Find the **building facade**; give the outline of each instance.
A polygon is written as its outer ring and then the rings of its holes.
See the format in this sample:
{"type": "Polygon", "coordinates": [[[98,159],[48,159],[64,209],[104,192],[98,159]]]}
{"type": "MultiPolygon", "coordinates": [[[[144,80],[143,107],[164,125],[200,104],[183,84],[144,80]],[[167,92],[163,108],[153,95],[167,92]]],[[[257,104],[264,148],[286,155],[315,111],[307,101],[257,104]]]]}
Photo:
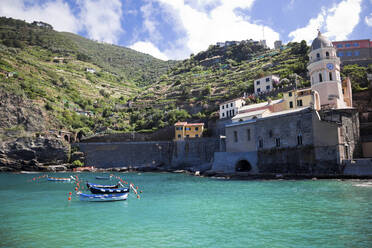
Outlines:
{"type": "Polygon", "coordinates": [[[273,83],[279,83],[280,77],[275,75],[272,75],[264,77],[254,80],[254,92],[255,94],[259,94],[265,92],[271,91],[273,88],[273,83]]]}
{"type": "Polygon", "coordinates": [[[274,42],[274,48],[276,49],[280,49],[282,46],[282,41],[280,40],[278,40],[274,42]]]}
{"type": "Polygon", "coordinates": [[[354,40],[340,41],[336,41],[332,42],[333,46],[335,47],[337,51],[337,55],[340,59],[342,64],[358,64],[367,65],[371,63],[372,63],[372,41],[369,40],[371,39],[365,39],[361,40],[354,40]]]}
{"type": "Polygon", "coordinates": [[[305,89],[296,89],[283,93],[283,99],[285,103],[285,105],[284,110],[297,109],[297,108],[308,107],[314,104],[313,93],[310,87],[305,89]]]}
{"type": "Polygon", "coordinates": [[[201,138],[204,130],[204,123],[192,123],[182,122],[178,122],[174,124],[175,128],[175,140],[183,140],[189,138],[201,138]]]}
{"type": "Polygon", "coordinates": [[[246,101],[242,98],[236,98],[238,99],[234,99],[224,102],[219,105],[219,118],[222,119],[227,118],[231,118],[235,116],[238,112],[241,107],[244,106],[245,102],[246,101]]]}

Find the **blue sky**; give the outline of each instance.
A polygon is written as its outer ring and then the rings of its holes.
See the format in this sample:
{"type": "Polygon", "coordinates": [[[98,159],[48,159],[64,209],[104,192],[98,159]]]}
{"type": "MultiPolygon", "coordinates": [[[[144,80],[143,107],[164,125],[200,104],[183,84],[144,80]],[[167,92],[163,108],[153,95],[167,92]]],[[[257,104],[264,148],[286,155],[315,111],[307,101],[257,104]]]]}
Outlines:
{"type": "Polygon", "coordinates": [[[332,40],[361,39],[372,39],[372,0],[53,0],[1,0],[0,15],[25,20],[29,22],[36,20],[43,21],[51,24],[56,30],[72,32],[94,40],[129,47],[165,60],[170,59],[187,59],[191,53],[197,53],[208,48],[208,46],[219,41],[252,39],[257,40],[266,39],[269,46],[273,46],[274,41],[279,39],[285,42],[306,40],[309,44],[317,33],[318,28],[332,40]]]}

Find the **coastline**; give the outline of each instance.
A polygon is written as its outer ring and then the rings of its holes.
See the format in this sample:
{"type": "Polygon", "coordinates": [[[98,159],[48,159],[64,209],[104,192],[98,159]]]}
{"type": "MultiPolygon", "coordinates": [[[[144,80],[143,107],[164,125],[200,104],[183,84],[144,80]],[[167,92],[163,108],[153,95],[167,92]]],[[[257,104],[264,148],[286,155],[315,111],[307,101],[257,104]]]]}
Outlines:
{"type": "Polygon", "coordinates": [[[158,168],[159,167],[124,167],[102,168],[95,168],[92,170],[73,171],[70,164],[64,164],[62,165],[44,166],[39,170],[15,170],[11,168],[4,169],[4,167],[0,167],[0,173],[28,174],[43,173],[49,172],[52,173],[67,173],[65,172],[80,173],[88,172],[95,173],[106,173],[110,172],[129,173],[133,172],[144,173],[150,172],[161,173],[180,173],[192,176],[206,177],[219,179],[232,180],[321,180],[328,179],[351,180],[372,180],[372,175],[356,175],[334,174],[277,174],[273,173],[257,174],[251,174],[242,172],[232,173],[227,173],[207,171],[203,172],[184,169],[158,168]]]}

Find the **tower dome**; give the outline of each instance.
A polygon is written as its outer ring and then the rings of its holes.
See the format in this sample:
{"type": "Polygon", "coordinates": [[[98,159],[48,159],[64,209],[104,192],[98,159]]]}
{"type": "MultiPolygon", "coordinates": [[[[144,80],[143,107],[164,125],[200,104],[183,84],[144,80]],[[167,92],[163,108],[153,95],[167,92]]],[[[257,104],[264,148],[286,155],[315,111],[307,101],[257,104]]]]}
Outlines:
{"type": "Polygon", "coordinates": [[[332,46],[331,40],[330,42],[327,37],[323,36],[320,31],[318,31],[318,35],[313,41],[311,45],[311,51],[321,48],[329,47],[333,47],[332,46]]]}

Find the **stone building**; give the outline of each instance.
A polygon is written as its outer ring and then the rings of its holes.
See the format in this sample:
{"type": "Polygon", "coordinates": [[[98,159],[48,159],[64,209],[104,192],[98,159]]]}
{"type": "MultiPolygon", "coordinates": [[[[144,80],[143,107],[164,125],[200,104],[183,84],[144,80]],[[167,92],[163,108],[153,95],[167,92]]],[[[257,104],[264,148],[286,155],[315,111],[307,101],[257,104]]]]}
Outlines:
{"type": "Polygon", "coordinates": [[[330,41],[319,32],[317,37],[313,41],[309,55],[310,61],[308,65],[309,74],[311,79],[311,88],[287,92],[282,100],[271,106],[267,103],[263,103],[262,108],[248,105],[241,108],[239,114],[241,118],[236,122],[226,125],[226,152],[216,153],[212,170],[230,173],[243,172],[254,174],[278,173],[318,175],[323,174],[342,173],[345,162],[360,155],[360,141],[358,111],[352,107],[352,97],[350,81],[348,79],[341,81],[340,72],[340,61],[336,54],[336,50],[330,41]],[[245,120],[241,114],[244,108],[246,109],[245,120]]]}
{"type": "Polygon", "coordinates": [[[245,105],[245,100],[242,98],[238,98],[234,99],[221,103],[219,107],[219,118],[222,119],[227,118],[231,118],[236,115],[239,111],[240,108],[245,105]]]}
{"type": "Polygon", "coordinates": [[[280,78],[278,77],[280,76],[273,75],[269,75],[271,76],[267,76],[254,80],[254,92],[255,94],[259,94],[265,92],[271,91],[273,88],[273,83],[279,83],[280,78]]]}
{"type": "Polygon", "coordinates": [[[178,122],[174,124],[175,128],[175,140],[182,140],[186,138],[201,138],[204,130],[204,123],[192,123],[182,122],[178,122]]]}

